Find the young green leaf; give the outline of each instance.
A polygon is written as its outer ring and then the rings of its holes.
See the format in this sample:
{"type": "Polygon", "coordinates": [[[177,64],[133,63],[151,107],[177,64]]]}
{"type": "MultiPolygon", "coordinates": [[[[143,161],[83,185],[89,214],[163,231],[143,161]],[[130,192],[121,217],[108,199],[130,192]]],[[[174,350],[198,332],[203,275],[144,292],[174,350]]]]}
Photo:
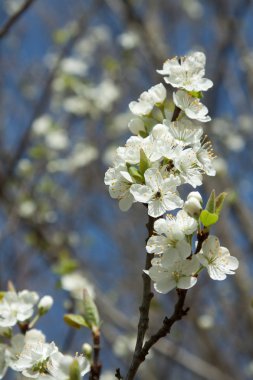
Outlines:
{"type": "Polygon", "coordinates": [[[150,162],[147,157],[143,149],[140,149],[140,166],[139,164],[140,173],[143,175],[145,172],[150,166],[150,162]]]}
{"type": "Polygon", "coordinates": [[[132,178],[138,183],[144,183],[144,179],[143,175],[139,172],[135,166],[130,166],[128,169],[128,171],[132,178]]]}
{"type": "Polygon", "coordinates": [[[100,319],[98,311],[96,306],[92,298],[89,294],[87,290],[85,289],[83,292],[83,301],[84,311],[83,315],[86,322],[89,328],[92,329],[95,327],[98,328],[100,325],[100,319]]]}
{"type": "Polygon", "coordinates": [[[207,227],[214,224],[218,221],[218,215],[214,213],[210,213],[209,211],[205,210],[203,210],[200,215],[200,220],[205,227],[207,227]]]}
{"type": "Polygon", "coordinates": [[[227,193],[225,192],[223,192],[217,196],[216,199],[216,208],[215,212],[218,216],[219,215],[223,207],[224,201],[227,195],[227,193]]]}
{"type": "Polygon", "coordinates": [[[212,191],[206,205],[206,210],[210,213],[215,213],[216,204],[215,203],[215,190],[212,190],[212,191]]]}
{"type": "Polygon", "coordinates": [[[78,329],[82,327],[88,327],[89,329],[88,323],[87,325],[86,321],[83,316],[74,314],[65,314],[64,317],[64,321],[70,326],[78,329]]]}

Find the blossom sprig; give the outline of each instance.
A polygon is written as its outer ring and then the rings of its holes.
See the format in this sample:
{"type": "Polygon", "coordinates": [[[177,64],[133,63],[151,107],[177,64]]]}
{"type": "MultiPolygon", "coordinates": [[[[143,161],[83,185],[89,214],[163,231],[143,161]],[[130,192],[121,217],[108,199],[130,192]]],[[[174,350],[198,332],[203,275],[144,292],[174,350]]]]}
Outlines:
{"type": "Polygon", "coordinates": [[[90,371],[90,363],[88,359],[82,355],[73,357],[69,355],[62,354],[54,342],[48,343],[44,334],[39,330],[32,328],[39,318],[50,310],[53,304],[53,300],[51,296],[45,296],[40,299],[37,293],[26,290],[17,292],[11,283],[7,292],[1,292],[0,307],[0,320],[1,324],[0,329],[0,379],[4,378],[8,367],[14,371],[22,374],[24,378],[34,378],[40,380],[69,380],[78,378],[80,379],[90,371]],[[17,324],[22,332],[16,334],[14,328],[17,324]],[[37,314],[33,317],[36,305],[37,303],[37,314]],[[78,377],[73,375],[78,373],[78,377]]]}
{"type": "Polygon", "coordinates": [[[206,268],[211,278],[217,280],[225,279],[227,274],[233,274],[238,267],[238,260],[230,255],[228,249],[221,247],[217,237],[210,235],[210,227],[218,221],[224,198],[224,193],[220,194],[216,199],[213,192],[204,210],[200,192],[194,191],[188,194],[185,203],[180,193],[182,186],[187,184],[195,188],[202,185],[204,175],[212,176],[216,174],[213,162],[214,156],[211,143],[204,134],[201,123],[205,124],[211,120],[206,106],[202,103],[203,91],[207,91],[213,84],[211,80],[204,77],[206,58],[203,52],[195,52],[184,57],[175,57],[166,61],[158,73],[164,76],[165,82],[173,87],[174,91],[170,99],[166,88],[161,82],[141,94],[138,100],[130,103],[129,107],[135,118],[130,121],[129,128],[134,135],[129,138],[124,146],[117,149],[116,158],[113,167],[108,169],[105,175],[105,184],[109,186],[109,192],[112,198],[118,199],[120,210],[127,211],[136,201],[147,205],[148,215],[154,219],[154,230],[147,242],[147,252],[153,255],[150,268],[144,270],[155,283],[155,288],[158,292],[166,293],[174,288],[188,289],[196,284],[199,273],[206,268]],[[198,242],[197,249],[194,248],[194,241],[198,242]]]}

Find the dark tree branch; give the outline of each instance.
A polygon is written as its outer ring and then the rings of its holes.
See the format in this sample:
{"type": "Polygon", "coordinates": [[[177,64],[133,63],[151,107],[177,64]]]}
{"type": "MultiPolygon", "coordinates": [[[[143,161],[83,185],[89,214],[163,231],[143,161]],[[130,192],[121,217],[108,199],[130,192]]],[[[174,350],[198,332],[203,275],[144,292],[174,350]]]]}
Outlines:
{"type": "MultiPolygon", "coordinates": [[[[148,318],[150,303],[153,293],[149,301],[149,298],[145,299],[144,297],[145,293],[145,288],[146,282],[144,278],[144,287],[143,300],[142,305],[140,309],[140,319],[138,329],[137,343],[136,346],[133,359],[128,373],[125,380],[133,380],[137,372],[140,365],[145,359],[149,352],[150,348],[162,338],[169,334],[174,323],[182,319],[188,313],[189,309],[184,307],[186,295],[187,295],[187,289],[177,289],[178,300],[174,308],[174,311],[170,318],[166,317],[164,319],[162,327],[146,341],[144,345],[143,344],[144,339],[146,331],[148,327],[148,318]],[[143,305],[145,307],[142,309],[143,305]]],[[[199,232],[197,236],[198,240],[198,243],[194,254],[199,253],[202,247],[203,242],[206,240],[209,234],[208,231],[203,230],[199,232]]],[[[147,224],[150,236],[152,235],[153,228],[155,219],[151,218],[154,222],[147,224]]],[[[149,267],[151,266],[152,256],[149,262],[149,267]]],[[[149,277],[149,287],[151,281],[149,277]]],[[[148,296],[148,293],[145,295],[148,296]]],[[[149,256],[153,255],[146,255],[149,256]]]]}
{"type": "MultiPolygon", "coordinates": [[[[149,312],[151,300],[153,298],[153,294],[151,291],[151,279],[147,274],[143,272],[142,276],[143,280],[143,292],[142,303],[140,307],[140,316],[138,326],[137,337],[136,344],[132,360],[126,379],[127,380],[133,379],[136,372],[139,366],[139,357],[141,353],[146,332],[148,328],[149,322],[149,312]]],[[[147,240],[152,236],[153,232],[155,219],[150,216],[148,222],[146,225],[148,232],[148,236],[147,240]]],[[[149,254],[147,253],[146,257],[146,261],[145,268],[148,271],[151,266],[151,261],[153,257],[153,254],[149,254]]]]}
{"type": "Polygon", "coordinates": [[[122,380],[123,378],[121,375],[120,369],[118,368],[117,367],[115,374],[115,378],[119,379],[117,380],[122,380]]]}
{"type": "Polygon", "coordinates": [[[99,329],[97,329],[92,332],[93,340],[93,360],[91,366],[89,380],[99,380],[102,366],[99,360],[100,348],[100,333],[99,329]]]}
{"type": "Polygon", "coordinates": [[[0,38],[2,38],[8,33],[11,28],[18,20],[23,14],[32,4],[35,0],[26,0],[19,10],[10,17],[0,29],[0,38]]]}

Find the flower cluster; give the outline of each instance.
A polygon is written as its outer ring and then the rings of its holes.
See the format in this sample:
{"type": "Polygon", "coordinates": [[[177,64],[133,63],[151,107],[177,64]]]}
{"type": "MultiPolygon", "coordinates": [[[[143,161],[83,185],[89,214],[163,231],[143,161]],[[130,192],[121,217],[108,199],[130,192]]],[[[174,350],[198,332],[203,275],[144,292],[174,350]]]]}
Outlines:
{"type": "Polygon", "coordinates": [[[200,122],[206,122],[210,120],[207,108],[200,102],[201,92],[209,88],[213,84],[210,80],[203,78],[204,72],[205,57],[203,53],[194,53],[188,57],[180,59],[174,58],[165,62],[163,70],[157,72],[167,75],[164,80],[179,89],[173,93],[173,101],[167,100],[167,90],[161,82],[141,94],[138,100],[130,103],[129,108],[136,117],[130,121],[129,128],[134,135],[128,139],[125,146],[118,148],[114,167],[107,171],[105,177],[105,184],[109,186],[110,195],[114,198],[119,199],[119,205],[122,210],[128,210],[134,201],[148,204],[148,214],[155,218],[162,216],[166,212],[183,206],[183,202],[178,192],[178,186],[188,183],[194,187],[202,185],[202,177],[204,173],[211,176],[216,175],[212,163],[213,156],[211,146],[205,140],[200,122]]]}
{"type": "MultiPolygon", "coordinates": [[[[177,57],[167,60],[164,64],[162,70],[156,71],[163,75],[166,83],[171,85],[175,89],[170,100],[167,96],[167,89],[161,82],[141,94],[138,100],[129,104],[130,111],[136,116],[129,122],[129,128],[133,135],[127,141],[124,147],[118,147],[113,167],[108,169],[105,175],[105,184],[109,186],[110,196],[119,200],[119,206],[122,211],[128,210],[135,201],[147,205],[149,217],[157,219],[154,223],[154,235],[147,241],[147,252],[154,255],[151,268],[146,272],[155,283],[155,287],[158,292],[166,293],[175,287],[185,289],[192,287],[197,281],[197,275],[205,266],[211,278],[218,280],[226,279],[226,274],[233,274],[238,265],[237,259],[230,256],[226,248],[220,247],[218,239],[214,236],[208,236],[210,223],[201,220],[201,214],[203,207],[203,202],[200,194],[196,191],[190,193],[184,203],[179,192],[180,185],[188,184],[195,188],[202,184],[204,174],[214,176],[213,156],[211,144],[203,134],[201,123],[205,123],[211,120],[207,108],[201,101],[204,91],[208,90],[213,85],[212,81],[204,77],[206,59],[204,53],[196,52],[184,57],[177,57]],[[193,252],[194,235],[201,232],[201,221],[205,230],[205,239],[202,248],[193,252]],[[181,208],[175,216],[171,215],[171,211],[181,208]]],[[[206,212],[205,217],[211,217],[211,221],[218,219],[218,215],[206,212]]],[[[221,210],[217,208],[217,213],[221,210]]],[[[220,197],[217,202],[221,201],[220,197]]]]}
{"type": "Polygon", "coordinates": [[[69,380],[70,376],[71,366],[74,365],[78,367],[78,371],[81,376],[90,371],[90,365],[88,361],[84,356],[72,357],[68,355],[64,355],[60,352],[54,342],[47,343],[44,334],[40,331],[32,328],[39,317],[43,315],[52,307],[53,299],[49,296],[45,296],[40,299],[37,293],[26,290],[17,293],[14,289],[2,293],[0,304],[0,380],[4,377],[8,367],[17,372],[22,373],[24,379],[29,379],[33,378],[47,380],[69,380]],[[14,330],[16,324],[23,333],[15,333],[14,330]],[[36,303],[37,305],[37,314],[34,316],[36,303]]]}

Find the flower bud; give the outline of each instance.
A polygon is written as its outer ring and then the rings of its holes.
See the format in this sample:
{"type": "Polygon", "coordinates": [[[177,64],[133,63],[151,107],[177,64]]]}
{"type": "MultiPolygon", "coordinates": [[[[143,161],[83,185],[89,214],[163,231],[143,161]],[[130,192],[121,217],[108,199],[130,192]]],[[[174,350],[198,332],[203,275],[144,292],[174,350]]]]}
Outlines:
{"type": "Polygon", "coordinates": [[[195,191],[194,192],[190,192],[187,197],[187,201],[188,200],[191,198],[195,198],[202,204],[203,201],[202,200],[201,194],[199,192],[195,191]]]}
{"type": "Polygon", "coordinates": [[[91,359],[92,355],[92,348],[90,344],[86,343],[85,342],[82,346],[83,353],[85,357],[89,360],[91,359]]]}
{"type": "Polygon", "coordinates": [[[184,204],[184,205],[183,209],[187,212],[189,216],[193,217],[197,217],[199,216],[202,209],[201,203],[200,203],[198,199],[194,197],[190,197],[184,204]]]}
{"type": "Polygon", "coordinates": [[[38,305],[39,313],[41,315],[45,314],[51,308],[53,304],[53,299],[52,297],[47,295],[47,296],[42,297],[38,305]]]}
{"type": "Polygon", "coordinates": [[[138,135],[141,131],[145,132],[145,128],[144,123],[141,118],[133,118],[135,119],[131,119],[128,125],[128,127],[132,133],[138,135]]]}

